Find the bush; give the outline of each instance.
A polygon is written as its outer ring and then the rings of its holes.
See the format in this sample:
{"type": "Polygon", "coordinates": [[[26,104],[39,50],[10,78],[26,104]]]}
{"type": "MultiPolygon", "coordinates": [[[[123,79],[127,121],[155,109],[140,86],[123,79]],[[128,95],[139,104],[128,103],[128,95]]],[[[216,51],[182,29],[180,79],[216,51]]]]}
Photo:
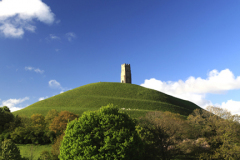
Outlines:
{"type": "Polygon", "coordinates": [[[3,141],[1,147],[1,156],[3,160],[21,160],[21,157],[19,148],[14,144],[12,140],[8,139],[7,139],[3,141]]]}
{"type": "Polygon", "coordinates": [[[135,129],[136,124],[134,120],[129,117],[126,113],[121,113],[118,108],[109,105],[104,107],[101,107],[99,111],[83,113],[82,117],[69,123],[65,132],[60,148],[60,156],[59,156],[61,160],[76,159],[95,159],[110,160],[114,159],[123,160],[127,159],[128,160],[137,160],[141,159],[142,155],[141,154],[143,150],[143,144],[140,138],[135,129]]]}
{"type": "Polygon", "coordinates": [[[51,160],[52,158],[51,159],[51,154],[47,151],[42,151],[39,158],[37,159],[40,160],[51,160]]]}
{"type": "Polygon", "coordinates": [[[4,139],[10,139],[10,133],[5,133],[4,135],[4,139]]]}
{"type": "Polygon", "coordinates": [[[60,149],[59,151],[60,147],[60,145],[64,135],[63,133],[62,135],[58,136],[55,141],[55,142],[52,146],[51,152],[52,154],[53,160],[58,160],[58,157],[60,153],[60,149]]]}

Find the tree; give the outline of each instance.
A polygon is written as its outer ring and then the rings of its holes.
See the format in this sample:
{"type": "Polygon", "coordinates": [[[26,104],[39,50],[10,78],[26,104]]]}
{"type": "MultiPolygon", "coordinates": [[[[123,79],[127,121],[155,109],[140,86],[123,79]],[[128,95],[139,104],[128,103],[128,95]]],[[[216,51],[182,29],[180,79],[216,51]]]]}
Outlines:
{"type": "MultiPolygon", "coordinates": [[[[190,139],[187,138],[177,143],[177,146],[176,146],[180,151],[179,155],[185,156],[183,157],[186,159],[196,157],[202,157],[203,154],[207,154],[210,148],[210,146],[207,141],[206,138],[190,139]]],[[[207,160],[207,157],[206,158],[207,160]]]]}
{"type": "Polygon", "coordinates": [[[172,113],[167,111],[165,112],[156,111],[154,112],[148,112],[144,118],[140,117],[139,119],[139,123],[138,132],[145,143],[146,147],[147,152],[145,153],[148,155],[148,159],[160,159],[167,160],[173,158],[176,154],[177,156],[178,151],[176,148],[177,141],[181,140],[186,137],[186,133],[188,126],[183,118],[178,114],[172,113]]]}
{"type": "Polygon", "coordinates": [[[52,145],[51,152],[53,160],[58,160],[58,157],[60,153],[60,145],[63,139],[64,133],[62,134],[56,138],[55,143],[52,145]]]}
{"type": "Polygon", "coordinates": [[[188,118],[188,123],[193,126],[193,128],[197,130],[198,134],[198,137],[202,137],[206,139],[206,140],[210,146],[210,150],[207,152],[200,154],[201,155],[203,159],[209,157],[213,159],[240,159],[240,126],[239,121],[236,120],[239,119],[238,115],[231,115],[231,113],[221,108],[211,106],[206,108],[209,111],[203,110],[194,110],[193,114],[189,115],[188,118]]]}
{"type": "Polygon", "coordinates": [[[12,140],[8,139],[7,139],[3,141],[1,147],[2,152],[1,155],[3,160],[21,160],[20,150],[18,148],[13,142],[12,140]]]}
{"type": "Polygon", "coordinates": [[[39,114],[33,114],[31,117],[31,119],[33,127],[37,128],[41,130],[45,130],[46,123],[45,122],[45,117],[43,115],[39,114]]]}
{"type": "Polygon", "coordinates": [[[22,124],[21,119],[23,119],[19,116],[17,114],[14,118],[14,121],[13,121],[9,123],[9,127],[7,131],[10,132],[14,131],[15,129],[16,128],[21,126],[22,124]]]}
{"type": "Polygon", "coordinates": [[[3,106],[2,109],[3,111],[10,112],[10,110],[7,106],[3,106]]]}
{"type": "Polygon", "coordinates": [[[22,144],[27,144],[32,143],[35,138],[35,136],[33,136],[33,131],[34,131],[32,127],[30,126],[28,127],[17,127],[11,134],[11,138],[15,143],[22,144]]]}
{"type": "Polygon", "coordinates": [[[16,128],[14,130],[11,134],[11,136],[12,140],[16,143],[26,144],[27,143],[42,144],[46,144],[52,141],[53,143],[53,138],[55,138],[55,132],[54,135],[47,129],[46,128],[45,118],[43,115],[39,114],[33,114],[30,119],[25,117],[22,117],[21,120],[22,123],[16,128]]]}
{"type": "Polygon", "coordinates": [[[65,130],[68,123],[69,122],[79,117],[79,116],[71,112],[65,111],[61,111],[57,117],[55,117],[49,127],[50,130],[53,131],[58,135],[62,134],[65,130]]]}
{"type": "Polygon", "coordinates": [[[59,158],[62,160],[73,159],[95,159],[110,160],[114,159],[125,160],[139,160],[142,158],[143,146],[142,142],[140,138],[135,129],[136,124],[134,120],[130,118],[128,114],[119,112],[119,109],[111,105],[106,105],[108,106],[101,107],[99,111],[87,112],[83,113],[82,117],[69,123],[65,132],[60,148],[60,154],[59,158]]]}
{"type": "Polygon", "coordinates": [[[143,158],[141,159],[151,160],[149,159],[153,160],[157,159],[157,150],[153,143],[154,142],[150,140],[152,140],[154,136],[152,132],[149,128],[145,127],[142,127],[138,125],[137,127],[136,125],[136,130],[138,133],[143,143],[143,158]]]}
{"type": "Polygon", "coordinates": [[[53,109],[49,111],[45,117],[45,121],[48,127],[51,123],[52,123],[53,119],[58,116],[59,112],[55,109],[53,109]]]}
{"type": "Polygon", "coordinates": [[[7,106],[3,106],[5,107],[0,107],[0,133],[1,133],[5,130],[3,129],[7,129],[5,126],[9,123],[13,121],[14,119],[14,118],[13,114],[12,114],[7,106]]]}

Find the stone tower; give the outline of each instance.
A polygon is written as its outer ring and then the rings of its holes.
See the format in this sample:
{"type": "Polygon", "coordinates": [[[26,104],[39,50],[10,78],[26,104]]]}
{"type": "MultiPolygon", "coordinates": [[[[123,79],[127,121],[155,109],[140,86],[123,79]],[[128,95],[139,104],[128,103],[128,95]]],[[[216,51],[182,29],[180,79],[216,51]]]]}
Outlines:
{"type": "Polygon", "coordinates": [[[121,83],[132,83],[131,74],[130,64],[122,64],[121,67],[121,83]]]}

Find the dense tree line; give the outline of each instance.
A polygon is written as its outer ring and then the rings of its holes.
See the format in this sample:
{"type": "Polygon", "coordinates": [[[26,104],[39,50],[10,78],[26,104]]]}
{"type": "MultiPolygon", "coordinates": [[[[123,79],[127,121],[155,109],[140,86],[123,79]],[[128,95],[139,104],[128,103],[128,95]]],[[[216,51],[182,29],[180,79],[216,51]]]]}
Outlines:
{"type": "Polygon", "coordinates": [[[167,112],[151,112],[147,114],[144,118],[140,118],[139,125],[137,129],[142,139],[146,145],[146,153],[150,159],[164,159],[162,160],[176,159],[231,159],[235,160],[240,159],[240,123],[239,125],[240,116],[236,115],[231,115],[231,113],[226,110],[220,108],[214,107],[208,107],[207,110],[199,109],[194,110],[192,114],[188,116],[186,120],[178,114],[167,112]]]}
{"type": "MultiPolygon", "coordinates": [[[[57,160],[60,159],[68,159],[70,155],[74,155],[81,159],[112,159],[150,159],[154,160],[160,159],[164,160],[177,159],[240,159],[240,116],[232,114],[226,110],[215,107],[209,107],[205,110],[201,109],[196,109],[193,113],[186,117],[173,113],[156,111],[147,113],[145,116],[137,119],[132,119],[125,113],[120,111],[112,105],[108,105],[95,112],[86,112],[81,117],[68,111],[57,112],[56,110],[50,110],[46,116],[39,114],[34,114],[29,118],[21,116],[13,116],[9,109],[5,106],[0,108],[0,158],[7,155],[3,152],[3,148],[13,147],[12,151],[18,156],[18,149],[14,148],[14,143],[18,143],[25,144],[29,143],[36,144],[47,144],[52,143],[52,148],[51,152],[47,151],[42,152],[38,160],[47,159],[57,160]]],[[[75,157],[70,157],[70,159],[78,159],[75,157]]]]}
{"type": "Polygon", "coordinates": [[[39,114],[33,114],[30,118],[22,116],[18,116],[14,117],[8,108],[6,106],[1,109],[0,108],[1,126],[1,131],[0,140],[8,139],[12,139],[14,143],[23,144],[49,144],[54,142],[57,136],[61,135],[65,129],[67,125],[68,121],[70,121],[76,118],[78,118],[78,115],[72,113],[67,111],[63,111],[59,113],[55,110],[50,110],[46,116],[44,117],[43,115],[39,114]]]}
{"type": "MultiPolygon", "coordinates": [[[[10,146],[15,143],[20,144],[53,144],[53,155],[56,157],[60,154],[55,152],[59,149],[60,144],[58,139],[62,139],[64,130],[66,129],[67,123],[79,117],[76,114],[66,111],[59,112],[55,110],[50,110],[46,116],[39,114],[33,114],[30,118],[23,116],[15,116],[12,114],[7,106],[3,106],[5,107],[0,107],[0,159],[2,157],[1,153],[5,153],[5,151],[1,149],[2,143],[11,144],[10,146]]],[[[15,149],[14,153],[18,150],[15,149]]],[[[5,159],[7,158],[2,158],[5,159]]]]}

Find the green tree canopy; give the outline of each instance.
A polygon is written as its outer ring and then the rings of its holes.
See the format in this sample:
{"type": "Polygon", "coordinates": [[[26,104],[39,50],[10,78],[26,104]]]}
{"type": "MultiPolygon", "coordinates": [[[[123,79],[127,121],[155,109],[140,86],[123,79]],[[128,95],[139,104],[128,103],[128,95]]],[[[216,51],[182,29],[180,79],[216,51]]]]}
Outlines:
{"type": "Polygon", "coordinates": [[[21,160],[20,150],[18,148],[13,142],[13,141],[9,139],[6,139],[2,142],[1,147],[1,155],[0,159],[2,158],[4,160],[21,160]]]}
{"type": "Polygon", "coordinates": [[[206,153],[201,154],[202,158],[205,159],[210,156],[213,159],[240,159],[240,131],[239,116],[237,115],[231,115],[231,113],[221,108],[211,106],[206,108],[208,110],[198,110],[200,109],[194,110],[194,111],[188,118],[188,123],[193,126],[193,127],[197,132],[199,134],[195,134],[199,137],[204,137],[210,146],[210,150],[206,153]]]}
{"type": "Polygon", "coordinates": [[[45,117],[45,121],[48,126],[50,125],[54,118],[58,116],[59,112],[55,109],[51,109],[53,110],[49,110],[49,111],[45,117]]]}
{"type": "Polygon", "coordinates": [[[3,106],[2,109],[3,110],[7,112],[10,112],[10,110],[7,106],[3,106]]]}
{"type": "Polygon", "coordinates": [[[145,143],[145,153],[146,159],[157,159],[168,160],[172,158],[177,155],[177,151],[175,148],[176,142],[184,138],[185,138],[188,127],[185,121],[181,115],[179,114],[172,113],[167,111],[165,112],[155,111],[153,112],[148,112],[145,117],[140,117],[138,123],[139,121],[139,126],[137,126],[137,130],[141,138],[145,143]]]}
{"type": "Polygon", "coordinates": [[[79,117],[78,115],[68,111],[61,111],[58,115],[58,116],[53,119],[51,125],[50,123],[49,129],[59,135],[63,133],[66,129],[68,122],[69,122],[79,117]]]}
{"type": "Polygon", "coordinates": [[[136,124],[134,120],[127,115],[129,114],[119,112],[119,109],[111,105],[103,107],[98,111],[87,112],[83,113],[82,117],[69,123],[65,132],[65,135],[61,144],[60,149],[60,156],[59,156],[61,160],[76,159],[82,159],[115,160],[113,159],[122,160],[137,160],[141,159],[142,147],[142,142],[140,138],[135,129],[136,124]]]}
{"type": "Polygon", "coordinates": [[[38,129],[44,130],[46,125],[45,121],[45,117],[43,115],[39,114],[33,114],[31,117],[31,119],[33,127],[40,128],[38,129]]]}
{"type": "Polygon", "coordinates": [[[7,106],[3,106],[5,107],[0,107],[0,133],[1,133],[3,132],[5,128],[4,128],[6,124],[11,122],[15,119],[14,118],[13,114],[12,114],[7,106]]]}

